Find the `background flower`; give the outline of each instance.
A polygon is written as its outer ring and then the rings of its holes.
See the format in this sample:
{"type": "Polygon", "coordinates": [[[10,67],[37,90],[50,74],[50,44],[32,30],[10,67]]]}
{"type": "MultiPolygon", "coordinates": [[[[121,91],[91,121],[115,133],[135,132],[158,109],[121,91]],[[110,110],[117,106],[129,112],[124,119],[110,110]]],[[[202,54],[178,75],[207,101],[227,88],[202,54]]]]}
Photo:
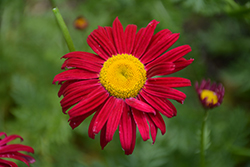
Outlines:
{"type": "Polygon", "coordinates": [[[225,90],[222,84],[216,84],[215,82],[212,84],[211,85],[210,80],[207,80],[203,79],[200,84],[200,86],[198,82],[195,83],[195,87],[198,94],[199,99],[204,107],[207,108],[213,108],[220,105],[222,103],[224,96],[225,90]]]}
{"type": "Polygon", "coordinates": [[[8,160],[5,160],[5,158],[9,159],[10,158],[19,160],[23,162],[28,166],[31,166],[28,164],[36,162],[34,158],[30,156],[19,152],[20,151],[22,151],[34,153],[34,151],[32,147],[20,144],[6,144],[17,138],[20,138],[22,142],[23,138],[21,136],[17,135],[13,135],[7,136],[6,133],[2,132],[0,132],[0,137],[5,136],[4,138],[0,139],[0,166],[7,167],[17,167],[16,163],[13,162],[8,160]]]}

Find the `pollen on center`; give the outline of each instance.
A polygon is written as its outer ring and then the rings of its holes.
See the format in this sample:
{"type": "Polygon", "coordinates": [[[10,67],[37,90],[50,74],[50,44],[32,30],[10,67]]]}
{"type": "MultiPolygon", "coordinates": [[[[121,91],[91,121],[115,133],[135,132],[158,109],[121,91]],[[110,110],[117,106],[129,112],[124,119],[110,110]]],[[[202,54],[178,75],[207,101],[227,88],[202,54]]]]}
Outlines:
{"type": "Polygon", "coordinates": [[[146,71],[143,64],[140,61],[140,60],[132,55],[128,54],[118,54],[110,58],[104,63],[99,75],[100,75],[99,78],[100,82],[109,93],[109,94],[118,98],[123,98],[123,99],[132,97],[136,97],[144,85],[146,81],[146,71]]]}

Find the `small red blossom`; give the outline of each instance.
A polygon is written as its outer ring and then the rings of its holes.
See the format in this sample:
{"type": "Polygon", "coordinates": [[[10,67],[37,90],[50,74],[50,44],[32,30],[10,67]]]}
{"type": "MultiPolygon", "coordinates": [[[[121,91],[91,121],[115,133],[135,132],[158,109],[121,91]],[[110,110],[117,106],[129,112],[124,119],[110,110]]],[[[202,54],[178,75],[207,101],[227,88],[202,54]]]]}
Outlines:
{"type": "Polygon", "coordinates": [[[215,107],[221,105],[221,104],[223,100],[225,90],[222,84],[221,83],[217,85],[215,82],[212,84],[211,85],[210,80],[204,80],[204,78],[199,86],[199,83],[197,82],[195,83],[195,87],[199,97],[199,99],[204,107],[206,108],[210,108],[210,109],[215,107]]]}
{"type": "Polygon", "coordinates": [[[168,75],[183,69],[192,63],[193,59],[187,60],[182,57],[191,51],[190,45],[184,45],[165,52],[176,42],[179,37],[179,33],[173,33],[167,29],[162,30],[154,35],[154,30],[159,22],[154,20],[149,23],[147,27],[140,29],[137,33],[137,26],[132,24],[129,25],[124,29],[118,18],[113,21],[113,27],[99,27],[88,36],[87,42],[92,49],[96,54],[79,51],[69,53],[61,57],[66,59],[61,68],[67,70],[55,76],[53,83],[57,82],[62,85],[57,95],[65,97],[61,101],[62,110],[70,116],[69,123],[73,129],[80,125],[90,115],[94,114],[89,127],[88,133],[89,137],[94,139],[96,134],[100,133],[100,144],[103,149],[113,138],[115,132],[119,127],[119,134],[121,145],[126,154],[131,154],[134,150],[136,139],[136,132],[137,126],[144,142],[150,138],[150,132],[154,144],[156,138],[158,128],[163,135],[166,131],[166,127],[162,115],[170,118],[176,115],[177,111],[175,107],[168,99],[173,99],[182,104],[186,97],[184,93],[173,88],[180,87],[191,86],[190,80],[178,77],[165,77],[168,75]],[[163,75],[164,77],[155,77],[163,75]]]}
{"type": "Polygon", "coordinates": [[[32,147],[20,144],[6,144],[9,142],[17,138],[20,138],[22,142],[23,140],[23,138],[21,136],[17,135],[13,135],[7,136],[6,133],[2,132],[0,132],[0,137],[4,136],[6,137],[2,139],[0,138],[0,165],[2,167],[19,167],[14,162],[7,160],[1,158],[10,158],[19,160],[23,162],[28,166],[31,166],[28,164],[36,162],[34,158],[30,156],[19,152],[20,151],[22,151],[34,153],[34,151],[32,147]]]}

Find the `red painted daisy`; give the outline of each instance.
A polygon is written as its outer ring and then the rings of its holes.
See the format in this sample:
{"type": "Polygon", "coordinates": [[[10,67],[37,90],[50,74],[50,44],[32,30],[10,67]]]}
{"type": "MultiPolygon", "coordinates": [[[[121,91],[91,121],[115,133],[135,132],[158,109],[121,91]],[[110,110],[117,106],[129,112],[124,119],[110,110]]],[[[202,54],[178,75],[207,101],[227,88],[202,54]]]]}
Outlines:
{"type": "Polygon", "coordinates": [[[4,135],[6,137],[2,139],[0,138],[0,166],[3,167],[19,167],[14,162],[3,159],[1,158],[9,158],[16,159],[22,161],[28,165],[28,167],[30,163],[34,163],[35,161],[35,159],[34,158],[30,156],[19,152],[20,151],[22,151],[34,153],[34,151],[32,147],[20,144],[11,144],[7,145],[7,143],[17,138],[20,138],[22,142],[23,138],[21,136],[17,135],[13,135],[7,136],[6,133],[2,132],[0,132],[0,137],[2,136],[4,135]]]}
{"type": "Polygon", "coordinates": [[[62,85],[58,94],[60,98],[61,94],[65,97],[61,100],[62,109],[64,113],[68,110],[70,125],[73,129],[78,126],[88,117],[94,113],[88,130],[89,137],[94,138],[96,134],[101,131],[100,138],[100,142],[102,149],[111,141],[118,126],[121,145],[126,154],[131,154],[134,149],[136,138],[136,127],[137,127],[144,141],[149,140],[151,131],[151,136],[154,144],[156,137],[158,127],[163,135],[166,131],[165,124],[161,114],[170,118],[176,115],[176,107],[167,99],[172,99],[182,103],[186,97],[184,93],[172,88],[179,87],[190,86],[191,84],[188,79],[177,77],[154,77],[174,73],[186,67],[192,63],[193,59],[187,60],[182,57],[192,50],[187,44],[163,53],[177,41],[179,34],[172,33],[167,28],[155,34],[154,31],[159,22],[154,20],[150,22],[146,28],[142,28],[137,32],[137,25],[129,25],[124,29],[117,17],[113,23],[112,27],[99,27],[88,36],[87,42],[96,54],[78,51],[69,53],[61,57],[66,59],[61,69],[69,69],[55,76],[53,83],[58,82],[62,85]]]}
{"type": "Polygon", "coordinates": [[[199,99],[201,102],[204,108],[210,108],[210,109],[215,107],[221,105],[222,102],[224,97],[225,90],[222,84],[221,83],[217,85],[215,82],[212,85],[210,81],[211,80],[204,80],[204,78],[200,84],[200,86],[198,82],[195,83],[195,87],[199,97],[199,99]]]}

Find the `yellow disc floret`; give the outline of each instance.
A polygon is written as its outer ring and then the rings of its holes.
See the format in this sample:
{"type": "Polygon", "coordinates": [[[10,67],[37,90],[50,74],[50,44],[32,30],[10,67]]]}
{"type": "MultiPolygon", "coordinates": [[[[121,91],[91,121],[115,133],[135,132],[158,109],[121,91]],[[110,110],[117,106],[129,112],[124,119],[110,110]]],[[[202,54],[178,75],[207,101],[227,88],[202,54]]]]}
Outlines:
{"type": "Polygon", "coordinates": [[[146,81],[146,71],[143,64],[140,61],[140,60],[132,55],[126,54],[118,54],[114,56],[113,56],[106,61],[103,65],[102,69],[101,69],[99,78],[100,82],[105,88],[109,93],[109,94],[118,98],[123,98],[123,99],[132,97],[136,97],[144,85],[146,81]]]}
{"type": "Polygon", "coordinates": [[[215,104],[218,102],[218,98],[215,92],[213,91],[204,89],[203,91],[202,89],[200,96],[202,100],[206,98],[207,98],[206,101],[206,103],[207,105],[212,104],[214,105],[215,104]]]}

